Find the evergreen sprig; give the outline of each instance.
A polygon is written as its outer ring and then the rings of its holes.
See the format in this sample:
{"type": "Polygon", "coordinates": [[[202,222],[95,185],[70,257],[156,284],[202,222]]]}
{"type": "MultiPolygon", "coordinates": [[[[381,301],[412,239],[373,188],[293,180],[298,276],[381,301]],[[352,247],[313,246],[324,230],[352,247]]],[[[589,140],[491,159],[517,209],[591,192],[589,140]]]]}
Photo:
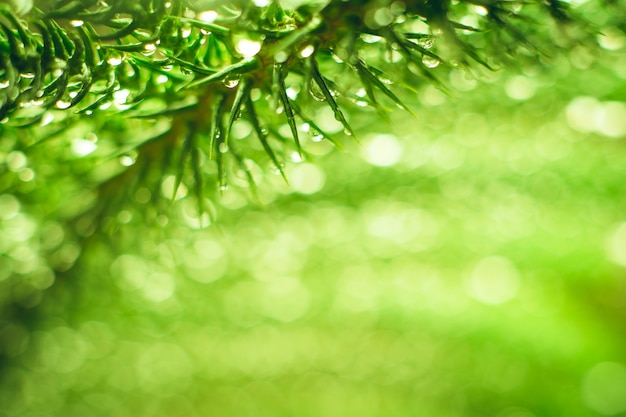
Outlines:
{"type": "Polygon", "coordinates": [[[121,207],[138,186],[149,187],[155,200],[167,174],[174,178],[169,197],[176,199],[183,185],[193,190],[199,213],[209,212],[207,198],[216,190],[224,190],[232,177],[242,174],[254,191],[255,165],[270,163],[286,180],[283,165],[291,151],[305,157],[304,135],[313,133],[342,146],[339,140],[321,124],[316,111],[327,105],[347,136],[356,136],[345,110],[353,105],[370,107],[385,115],[387,102],[412,113],[401,97],[428,82],[445,89],[444,76],[449,69],[482,67],[493,71],[514,57],[538,57],[554,46],[580,40],[591,32],[570,11],[566,2],[558,0],[468,0],[454,1],[330,0],[319,2],[270,1],[98,0],[60,0],[40,2],[30,10],[28,1],[0,6],[0,130],[5,131],[20,129],[36,130],[50,123],[50,112],[64,112],[57,128],[35,133],[14,143],[16,148],[33,149],[39,143],[55,138],[86,118],[120,118],[136,127],[149,129],[142,138],[112,138],[106,157],[123,158],[123,164],[92,179],[98,194],[91,213],[100,219],[121,207]],[[243,119],[253,139],[234,140],[233,129],[243,119]],[[575,24],[579,32],[546,29],[548,22],[556,29],[575,24]]]}

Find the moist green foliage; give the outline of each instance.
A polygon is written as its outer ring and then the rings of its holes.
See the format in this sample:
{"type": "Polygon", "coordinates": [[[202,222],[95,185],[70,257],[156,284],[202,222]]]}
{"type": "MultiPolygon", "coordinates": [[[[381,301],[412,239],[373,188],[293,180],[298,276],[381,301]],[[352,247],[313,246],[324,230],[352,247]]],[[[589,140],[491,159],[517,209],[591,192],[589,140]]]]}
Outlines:
{"type": "Polygon", "coordinates": [[[512,60],[522,66],[525,61],[542,59],[559,48],[587,39],[591,30],[568,12],[567,3],[558,0],[515,2],[505,0],[438,1],[334,0],[321,2],[137,0],[62,0],[41,2],[31,9],[30,2],[12,2],[10,7],[0,4],[0,124],[5,149],[71,160],[73,173],[83,177],[83,184],[97,194],[88,211],[100,224],[110,212],[117,213],[139,186],[152,190],[152,200],[165,193],[164,200],[182,198],[189,188],[201,214],[207,212],[216,190],[224,190],[238,175],[251,190],[256,189],[254,172],[268,164],[286,178],[282,167],[295,151],[299,158],[306,158],[305,136],[321,137],[341,147],[341,134],[356,136],[345,109],[355,106],[370,108],[385,116],[391,106],[412,112],[401,98],[430,82],[445,90],[445,74],[451,69],[462,68],[470,71],[493,70],[512,60]],[[71,140],[67,132],[88,121],[95,134],[77,127],[76,135],[93,137],[73,144],[73,155],[41,145],[53,141],[71,140]],[[322,107],[327,106],[341,128],[318,116],[322,107]]]}

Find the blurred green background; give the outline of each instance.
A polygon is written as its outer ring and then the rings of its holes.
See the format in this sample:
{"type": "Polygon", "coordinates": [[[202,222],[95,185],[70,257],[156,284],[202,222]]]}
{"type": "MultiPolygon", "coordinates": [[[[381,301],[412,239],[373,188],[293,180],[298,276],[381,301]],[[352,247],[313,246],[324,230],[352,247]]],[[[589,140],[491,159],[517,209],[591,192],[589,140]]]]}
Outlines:
{"type": "MultiPolygon", "coordinates": [[[[7,146],[0,150],[3,188],[16,191],[0,195],[0,385],[0,417],[170,416],[455,417],[626,416],[626,61],[624,32],[615,27],[600,37],[601,51],[580,46],[543,65],[474,76],[454,70],[448,75],[452,98],[429,86],[408,99],[419,119],[394,111],[389,124],[365,108],[350,114],[362,144],[347,142],[343,153],[311,136],[305,145],[311,156],[286,165],[289,188],[278,175],[266,174],[258,190],[263,204],[250,203],[241,188],[231,187],[216,201],[217,223],[200,228],[192,204],[183,198],[174,202],[170,216],[160,215],[160,225],[148,224],[132,206],[118,214],[119,227],[107,233],[76,235],[65,222],[91,197],[88,189],[80,194],[81,176],[49,175],[50,184],[31,185],[39,171],[60,169],[7,146]],[[60,211],[47,210],[47,206],[62,200],[60,211]]],[[[137,208],[149,200],[140,189],[134,196],[137,208]]],[[[82,141],[72,149],[80,155],[82,141]]]]}

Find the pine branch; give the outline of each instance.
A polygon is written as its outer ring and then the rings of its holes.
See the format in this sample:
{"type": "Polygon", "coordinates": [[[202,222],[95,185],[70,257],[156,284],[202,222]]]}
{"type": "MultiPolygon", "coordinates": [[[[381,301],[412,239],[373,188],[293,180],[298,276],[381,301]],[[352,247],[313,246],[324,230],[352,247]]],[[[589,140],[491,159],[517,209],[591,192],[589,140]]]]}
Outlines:
{"type": "MultiPolygon", "coordinates": [[[[340,142],[318,128],[315,115],[320,106],[328,106],[350,137],[355,133],[345,115],[356,86],[366,94],[358,99],[382,112],[382,99],[412,114],[413,110],[400,98],[407,93],[397,86],[434,83],[444,90],[446,72],[454,68],[472,68],[475,64],[492,70],[514,59],[522,48],[536,57],[554,48],[552,34],[544,26],[550,21],[560,27],[571,25],[586,28],[560,0],[515,2],[504,0],[426,1],[394,2],[387,0],[369,0],[309,2],[294,8],[282,7],[277,0],[260,7],[249,1],[216,2],[208,8],[182,0],[60,0],[37,3],[31,10],[27,1],[0,5],[0,129],[32,129],[61,111],[65,130],[80,123],[86,118],[121,118],[128,131],[161,123],[164,131],[147,140],[108,139],[109,156],[131,151],[139,155],[132,164],[119,166],[94,180],[104,202],[136,172],[155,172],[138,178],[135,186],[157,190],[167,175],[175,177],[171,198],[182,185],[194,190],[198,210],[204,211],[205,188],[225,190],[229,178],[245,166],[245,160],[268,161],[282,173],[282,155],[294,150],[302,154],[309,134],[319,134],[341,147],[340,142]],[[233,138],[233,128],[243,120],[262,144],[260,150],[248,139],[233,138]],[[274,134],[285,124],[292,136],[291,144],[274,134]],[[339,81],[338,73],[348,73],[353,81],[348,85],[339,81]],[[460,23],[469,16],[475,25],[460,23]],[[171,151],[179,157],[169,158],[171,151]]],[[[253,175],[244,168],[245,176],[254,190],[253,175]]]]}

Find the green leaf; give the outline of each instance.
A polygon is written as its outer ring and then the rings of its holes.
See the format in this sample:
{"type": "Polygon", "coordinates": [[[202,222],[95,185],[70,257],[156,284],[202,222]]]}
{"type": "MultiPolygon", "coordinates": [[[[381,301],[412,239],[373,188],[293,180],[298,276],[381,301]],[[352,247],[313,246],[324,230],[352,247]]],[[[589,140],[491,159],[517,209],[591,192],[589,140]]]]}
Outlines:
{"type": "MultiPolygon", "coordinates": [[[[410,113],[412,116],[417,117],[413,111],[409,108],[375,75],[371,71],[367,64],[360,59],[355,66],[365,85],[368,86],[372,85],[382,92],[393,101],[397,106],[406,111],[410,113]]],[[[367,88],[366,86],[366,90],[367,91],[371,90],[371,87],[367,88]]]]}
{"type": "Polygon", "coordinates": [[[415,65],[422,75],[435,85],[441,90],[445,92],[447,91],[446,86],[435,76],[432,73],[429,69],[425,67],[424,63],[422,61],[422,56],[417,56],[411,48],[407,46],[407,42],[400,39],[396,36],[393,36],[393,38],[396,43],[400,48],[400,52],[404,55],[407,60],[415,65]]]}
{"type": "Polygon", "coordinates": [[[255,110],[252,100],[248,96],[246,103],[246,109],[248,113],[250,121],[252,124],[256,134],[264,149],[266,153],[280,173],[286,184],[290,184],[289,183],[283,169],[276,156],[273,150],[269,144],[267,138],[267,133],[263,129],[260,124],[259,119],[255,110]]]}
{"type": "Polygon", "coordinates": [[[320,72],[314,54],[310,59],[312,76],[313,80],[318,84],[328,104],[334,112],[335,117],[344,127],[345,132],[357,140],[355,134],[337,103],[333,95],[329,89],[328,86],[320,72]]]}
{"type": "Polygon", "coordinates": [[[331,142],[338,150],[344,151],[345,149],[343,145],[331,135],[327,133],[316,124],[312,119],[307,116],[305,112],[303,112],[295,102],[292,102],[292,106],[294,110],[303,121],[309,125],[309,127],[320,133],[323,137],[331,142]]]}
{"type": "Polygon", "coordinates": [[[229,115],[224,139],[227,146],[230,140],[231,129],[234,123],[240,115],[243,103],[249,101],[249,97],[250,91],[252,87],[252,82],[248,77],[244,77],[239,81],[237,89],[229,115]]]}
{"type": "Polygon", "coordinates": [[[224,156],[220,149],[221,145],[225,140],[225,134],[223,125],[223,121],[226,110],[226,103],[225,96],[220,93],[216,93],[212,96],[210,113],[211,117],[209,131],[209,159],[215,158],[217,166],[217,180],[220,191],[224,190],[226,186],[226,177],[223,158],[224,156]]]}
{"type": "Polygon", "coordinates": [[[297,122],[288,96],[286,90],[284,78],[285,67],[284,64],[274,64],[274,85],[277,90],[279,98],[283,106],[292,135],[295,142],[298,153],[302,156],[302,150],[298,134],[297,122]]]}
{"type": "Polygon", "coordinates": [[[221,133],[221,119],[222,121],[225,109],[225,96],[219,93],[217,93],[212,96],[210,112],[211,117],[209,131],[209,159],[212,159],[213,154],[213,150],[217,147],[217,140],[221,133]]]}
{"type": "Polygon", "coordinates": [[[220,81],[230,76],[239,76],[256,69],[259,63],[258,58],[246,58],[241,61],[225,67],[218,71],[208,76],[192,81],[182,88],[192,88],[220,81]]]}
{"type": "MultiPolygon", "coordinates": [[[[169,60],[174,62],[178,64],[182,67],[186,69],[190,70],[197,74],[202,74],[211,75],[215,74],[218,70],[198,66],[192,63],[177,57],[165,51],[165,54],[169,60]]],[[[154,61],[143,59],[145,60],[141,60],[145,63],[145,67],[151,64],[154,69],[154,61]]],[[[139,59],[135,57],[136,60],[139,61],[139,59]]],[[[167,73],[168,77],[171,74],[167,73]]]]}
{"type": "Polygon", "coordinates": [[[230,34],[230,29],[226,28],[226,27],[211,23],[204,22],[194,19],[182,17],[179,17],[178,20],[184,23],[189,23],[196,27],[215,34],[220,35],[224,37],[230,34]]]}

